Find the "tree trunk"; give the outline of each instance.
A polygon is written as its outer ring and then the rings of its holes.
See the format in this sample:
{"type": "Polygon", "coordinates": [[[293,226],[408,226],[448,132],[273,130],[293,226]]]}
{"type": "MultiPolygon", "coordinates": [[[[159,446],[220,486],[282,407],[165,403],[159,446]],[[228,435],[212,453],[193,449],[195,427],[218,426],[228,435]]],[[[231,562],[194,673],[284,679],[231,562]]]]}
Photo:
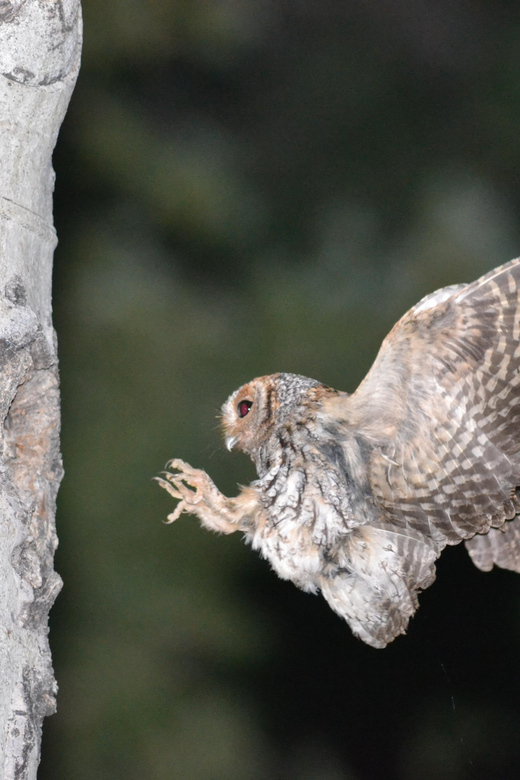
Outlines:
{"type": "Polygon", "coordinates": [[[53,571],[53,557],[57,542],[55,531],[55,499],[62,473],[59,445],[59,400],[56,343],[51,317],[51,273],[56,237],[52,222],[52,196],[54,176],[50,159],[78,72],[81,43],[81,13],[79,0],[0,0],[0,420],[3,424],[0,452],[0,777],[4,780],[32,780],[36,779],[43,717],[54,712],[56,691],[47,636],[48,611],[61,587],[61,578],[53,571]]]}

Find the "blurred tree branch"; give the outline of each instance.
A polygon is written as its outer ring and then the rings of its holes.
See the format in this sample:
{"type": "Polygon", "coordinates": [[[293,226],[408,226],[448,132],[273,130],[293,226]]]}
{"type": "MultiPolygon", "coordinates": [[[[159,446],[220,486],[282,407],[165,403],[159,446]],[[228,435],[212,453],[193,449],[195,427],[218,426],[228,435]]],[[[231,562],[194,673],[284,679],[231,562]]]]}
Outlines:
{"type": "Polygon", "coordinates": [[[59,400],[56,343],[51,316],[52,255],[57,241],[52,222],[52,197],[54,178],[50,157],[77,77],[81,45],[81,12],[79,0],[4,0],[0,5],[0,155],[2,175],[0,194],[0,409],[3,442],[0,452],[0,776],[5,780],[34,780],[39,762],[42,717],[54,712],[56,688],[47,636],[48,612],[61,586],[61,578],[53,571],[53,557],[57,541],[55,531],[55,499],[62,473],[59,445],[59,400]]]}

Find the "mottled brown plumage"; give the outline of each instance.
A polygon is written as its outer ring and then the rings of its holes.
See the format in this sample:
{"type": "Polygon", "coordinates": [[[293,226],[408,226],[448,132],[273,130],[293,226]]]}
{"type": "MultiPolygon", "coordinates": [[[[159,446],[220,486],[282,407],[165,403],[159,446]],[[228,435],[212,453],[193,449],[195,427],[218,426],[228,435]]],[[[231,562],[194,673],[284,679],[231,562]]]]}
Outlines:
{"type": "Polygon", "coordinates": [[[277,573],[307,591],[321,592],[334,610],[346,619],[355,634],[374,647],[383,647],[404,631],[418,605],[417,594],[435,580],[435,561],[445,546],[464,540],[474,563],[485,572],[496,565],[520,572],[520,502],[516,490],[520,483],[520,260],[514,260],[471,284],[445,288],[423,299],[398,322],[384,342],[368,375],[353,395],[339,392],[308,378],[285,373],[257,378],[236,391],[223,406],[223,427],[229,448],[235,446],[249,454],[257,467],[258,479],[230,500],[222,495],[205,473],[175,459],[160,482],[180,502],[168,520],[176,520],[183,511],[197,515],[205,527],[228,534],[238,530],[268,559],[277,573]]]}

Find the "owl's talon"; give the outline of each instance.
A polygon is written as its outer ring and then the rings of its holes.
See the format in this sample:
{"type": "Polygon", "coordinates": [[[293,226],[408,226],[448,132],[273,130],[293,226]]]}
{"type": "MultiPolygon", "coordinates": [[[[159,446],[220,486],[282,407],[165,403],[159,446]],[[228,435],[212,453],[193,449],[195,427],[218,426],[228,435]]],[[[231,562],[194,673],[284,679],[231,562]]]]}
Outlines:
{"type": "Polygon", "coordinates": [[[173,498],[181,500],[183,499],[183,497],[180,492],[181,491],[176,490],[174,486],[168,481],[162,477],[158,476],[159,477],[154,477],[154,480],[157,481],[159,485],[167,491],[173,498]]]}
{"type": "Polygon", "coordinates": [[[234,521],[235,513],[232,501],[223,496],[206,473],[202,470],[194,468],[180,459],[171,459],[166,467],[177,471],[165,471],[155,479],[169,494],[180,502],[165,522],[169,524],[175,521],[184,512],[196,515],[205,527],[214,531],[228,534],[238,530],[238,524],[234,521]]]}
{"type": "Polygon", "coordinates": [[[173,458],[168,461],[165,467],[167,469],[174,469],[187,474],[192,474],[201,470],[195,469],[186,462],[181,459],[173,458]]]}
{"type": "Polygon", "coordinates": [[[168,523],[174,522],[183,512],[190,513],[203,502],[207,491],[209,480],[205,472],[193,468],[185,462],[179,459],[172,459],[166,464],[167,468],[176,469],[179,473],[173,473],[169,471],[163,471],[155,480],[174,498],[180,501],[174,512],[168,516],[168,523]]]}

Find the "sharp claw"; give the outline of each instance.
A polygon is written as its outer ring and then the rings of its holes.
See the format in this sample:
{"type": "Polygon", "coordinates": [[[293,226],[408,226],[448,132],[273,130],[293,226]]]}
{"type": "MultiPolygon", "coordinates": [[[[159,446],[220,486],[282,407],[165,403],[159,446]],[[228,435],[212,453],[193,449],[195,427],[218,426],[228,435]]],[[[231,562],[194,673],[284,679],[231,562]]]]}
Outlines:
{"type": "Polygon", "coordinates": [[[194,468],[189,464],[182,460],[177,458],[173,458],[166,464],[166,468],[171,469],[175,469],[183,473],[183,475],[191,476],[195,476],[200,471],[194,468]]]}
{"type": "MultiPolygon", "coordinates": [[[[156,476],[152,478],[153,480],[158,482],[161,486],[165,486],[163,485],[168,481],[162,476],[156,476]]],[[[161,472],[161,474],[166,474],[166,472],[161,472]]]]}
{"type": "Polygon", "coordinates": [[[173,458],[168,461],[165,467],[167,469],[177,469],[181,471],[193,471],[192,467],[183,460],[177,458],[173,458]]]}
{"type": "Polygon", "coordinates": [[[168,492],[173,497],[179,500],[183,500],[184,497],[178,489],[176,485],[172,485],[169,481],[166,480],[161,477],[154,477],[154,480],[158,482],[158,484],[168,492]]]}
{"type": "MultiPolygon", "coordinates": [[[[163,479],[165,479],[169,481],[175,476],[181,476],[179,475],[175,475],[168,471],[163,471],[159,473],[162,475],[164,475],[163,479]]],[[[162,478],[160,477],[156,477],[156,479],[162,478]]]]}
{"type": "MultiPolygon", "coordinates": [[[[158,476],[153,478],[161,484],[162,483],[167,483],[172,484],[179,489],[184,486],[183,481],[188,481],[188,479],[185,475],[181,474],[175,474],[168,472],[164,471],[160,474],[165,476],[158,476]]],[[[163,484],[163,488],[165,485],[163,484]]]]}

